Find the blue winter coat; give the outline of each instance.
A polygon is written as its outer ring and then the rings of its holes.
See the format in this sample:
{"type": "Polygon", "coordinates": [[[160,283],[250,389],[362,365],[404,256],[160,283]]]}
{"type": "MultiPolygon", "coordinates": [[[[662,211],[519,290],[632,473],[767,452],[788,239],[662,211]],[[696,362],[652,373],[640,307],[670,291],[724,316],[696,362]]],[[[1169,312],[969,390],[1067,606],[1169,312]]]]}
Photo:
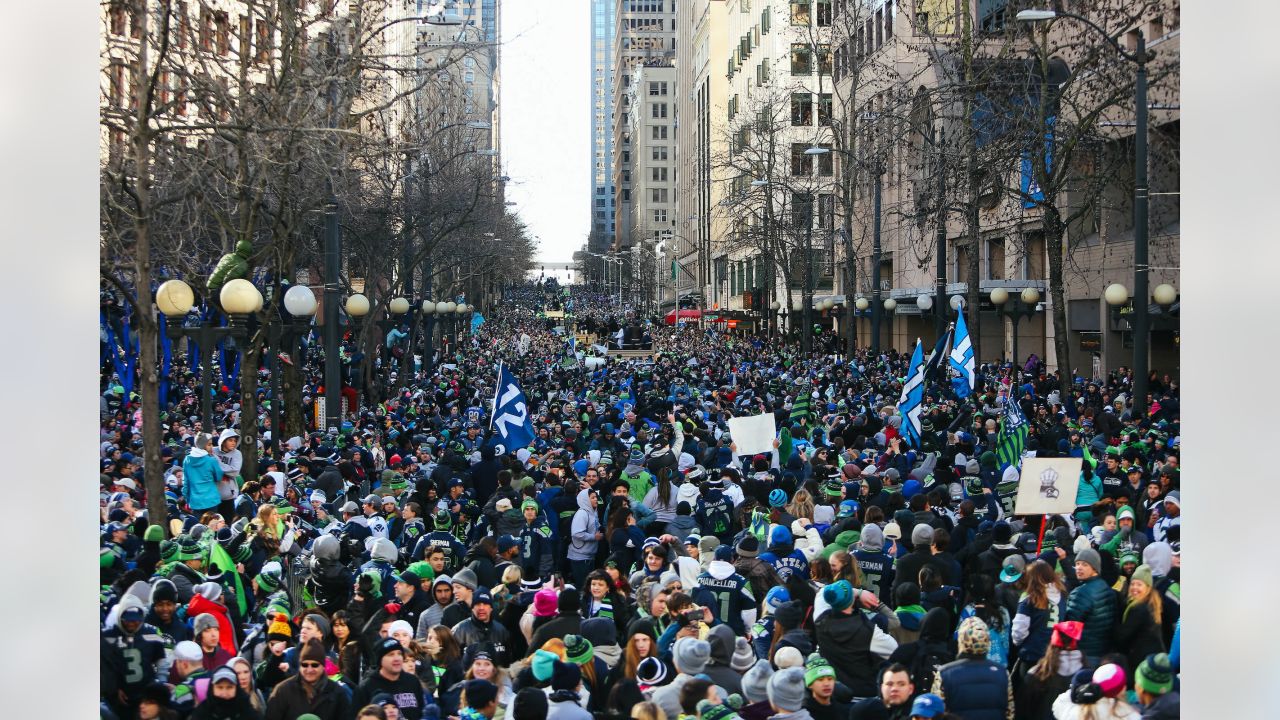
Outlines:
{"type": "Polygon", "coordinates": [[[217,485],[223,474],[221,466],[217,458],[200,449],[194,449],[183,459],[183,496],[192,510],[206,510],[218,506],[222,499],[217,485]]]}

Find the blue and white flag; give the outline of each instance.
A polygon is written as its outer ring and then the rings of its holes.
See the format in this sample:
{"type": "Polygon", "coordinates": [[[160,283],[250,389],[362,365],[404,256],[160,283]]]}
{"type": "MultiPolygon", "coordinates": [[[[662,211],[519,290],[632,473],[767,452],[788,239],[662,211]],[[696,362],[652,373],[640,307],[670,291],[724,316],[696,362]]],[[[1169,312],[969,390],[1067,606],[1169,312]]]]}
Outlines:
{"type": "Polygon", "coordinates": [[[899,431],[911,447],[919,447],[921,434],[921,416],[923,409],[923,396],[925,380],[922,343],[919,338],[910,361],[906,380],[897,407],[904,419],[899,431]]]}
{"type": "Polygon", "coordinates": [[[946,332],[939,339],[933,352],[926,363],[925,374],[927,380],[936,382],[945,365],[943,360],[951,354],[952,334],[954,329],[954,325],[949,325],[946,332]]]}
{"type": "Polygon", "coordinates": [[[498,379],[493,412],[490,423],[490,429],[493,434],[493,440],[500,454],[526,447],[532,443],[534,436],[526,398],[513,375],[501,363],[498,368],[498,379]]]}
{"type": "Polygon", "coordinates": [[[955,327],[953,347],[949,357],[949,365],[958,373],[959,377],[952,378],[952,384],[955,394],[962,399],[971,395],[975,385],[975,360],[971,342],[963,312],[958,314],[955,327]]]}

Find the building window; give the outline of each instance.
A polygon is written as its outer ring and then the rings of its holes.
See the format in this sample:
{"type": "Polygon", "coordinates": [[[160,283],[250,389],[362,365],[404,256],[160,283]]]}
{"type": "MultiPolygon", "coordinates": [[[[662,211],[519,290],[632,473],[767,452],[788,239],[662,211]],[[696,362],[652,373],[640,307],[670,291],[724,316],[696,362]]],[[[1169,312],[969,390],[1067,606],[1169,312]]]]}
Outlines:
{"type": "Polygon", "coordinates": [[[798,229],[804,229],[807,222],[811,224],[813,208],[813,200],[812,195],[805,193],[792,193],[792,215],[794,226],[798,229]]]}
{"type": "Polygon", "coordinates": [[[833,176],[833,159],[834,153],[831,151],[833,147],[829,144],[820,144],[817,146],[829,150],[827,152],[817,156],[818,160],[818,170],[820,175],[825,176],[833,176]]]}
{"type": "Polygon", "coordinates": [[[667,222],[667,210],[663,209],[655,209],[653,212],[653,221],[656,223],[663,223],[667,222]]]}
{"type": "Polygon", "coordinates": [[[664,119],[668,117],[668,105],[665,103],[655,103],[651,105],[651,118],[656,119],[664,119]]]}
{"type": "Polygon", "coordinates": [[[805,154],[805,151],[809,146],[803,143],[792,143],[791,148],[791,176],[807,176],[812,175],[813,169],[813,156],[805,154]]]}
{"type": "Polygon", "coordinates": [[[651,202],[656,203],[668,203],[668,190],[665,188],[651,188],[650,197],[651,202]]]}
{"type": "Polygon", "coordinates": [[[830,229],[834,227],[834,212],[835,206],[833,194],[819,194],[818,199],[818,211],[817,226],[821,229],[830,229]]]}
{"type": "Polygon", "coordinates": [[[668,83],[659,81],[649,82],[649,96],[668,96],[668,83]]]}
{"type": "Polygon", "coordinates": [[[832,4],[831,0],[817,0],[816,5],[816,13],[817,25],[820,27],[829,27],[832,23],[832,4]]]}
{"type": "Polygon", "coordinates": [[[110,34],[120,36],[124,35],[127,22],[127,15],[126,10],[123,4],[115,3],[108,9],[110,34]]]}
{"type": "Polygon", "coordinates": [[[651,167],[651,180],[657,182],[666,182],[668,179],[668,167],[651,167]]]}
{"type": "Polygon", "coordinates": [[[790,5],[791,26],[808,26],[811,21],[810,7],[811,3],[807,0],[801,1],[792,1],[790,5]]]}
{"type": "Polygon", "coordinates": [[[794,75],[811,75],[813,71],[813,67],[812,50],[811,46],[805,43],[793,43],[791,46],[791,73],[794,75]]]}
{"type": "Polygon", "coordinates": [[[215,30],[213,12],[206,8],[201,8],[199,35],[200,50],[207,51],[212,49],[215,30]]]}
{"type": "Polygon", "coordinates": [[[668,126],[664,125],[651,126],[651,139],[658,140],[663,140],[668,139],[668,126]]]}
{"type": "Polygon", "coordinates": [[[1005,250],[1003,238],[993,238],[988,240],[988,271],[989,279],[996,280],[1004,279],[1005,275],[1005,250]]]}
{"type": "Polygon", "coordinates": [[[215,14],[216,35],[217,51],[219,55],[225,56],[229,54],[230,50],[230,33],[229,18],[227,14],[223,12],[219,12],[215,14]]]}
{"type": "Polygon", "coordinates": [[[833,105],[833,97],[831,93],[821,93],[819,97],[818,114],[818,121],[820,125],[830,126],[832,121],[833,105]]]}
{"type": "Polygon", "coordinates": [[[813,119],[813,107],[812,94],[808,92],[791,93],[791,124],[794,126],[808,126],[812,125],[813,119]]]}
{"type": "Polygon", "coordinates": [[[668,150],[667,146],[653,146],[651,159],[655,161],[666,161],[668,158],[668,150]]]}
{"type": "Polygon", "coordinates": [[[832,55],[830,45],[824,44],[818,45],[818,69],[820,75],[831,75],[833,70],[832,63],[832,55]]]}
{"type": "Polygon", "coordinates": [[[116,108],[122,107],[123,101],[125,82],[125,66],[123,62],[118,60],[113,60],[109,67],[108,81],[109,85],[108,90],[108,102],[111,107],[116,108]]]}

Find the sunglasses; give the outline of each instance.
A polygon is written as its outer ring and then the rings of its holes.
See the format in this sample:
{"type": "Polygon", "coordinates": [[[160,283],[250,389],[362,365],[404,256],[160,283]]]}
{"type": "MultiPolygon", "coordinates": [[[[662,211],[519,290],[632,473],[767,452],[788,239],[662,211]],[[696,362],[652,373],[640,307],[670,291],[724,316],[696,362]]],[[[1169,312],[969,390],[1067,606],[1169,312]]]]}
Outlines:
{"type": "Polygon", "coordinates": [[[304,668],[320,668],[324,666],[319,663],[313,662],[303,662],[299,664],[299,667],[304,668]]]}

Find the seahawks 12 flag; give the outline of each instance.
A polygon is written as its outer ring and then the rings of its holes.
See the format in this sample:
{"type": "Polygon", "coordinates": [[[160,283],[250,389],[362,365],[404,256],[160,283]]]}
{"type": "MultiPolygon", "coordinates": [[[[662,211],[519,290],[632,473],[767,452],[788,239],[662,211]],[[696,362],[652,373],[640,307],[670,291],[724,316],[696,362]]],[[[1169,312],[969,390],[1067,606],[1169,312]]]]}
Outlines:
{"type": "Polygon", "coordinates": [[[918,337],[917,343],[909,364],[907,378],[897,407],[904,420],[899,430],[910,446],[919,448],[921,436],[921,416],[923,408],[923,396],[925,380],[925,366],[921,341],[918,337]]]}

